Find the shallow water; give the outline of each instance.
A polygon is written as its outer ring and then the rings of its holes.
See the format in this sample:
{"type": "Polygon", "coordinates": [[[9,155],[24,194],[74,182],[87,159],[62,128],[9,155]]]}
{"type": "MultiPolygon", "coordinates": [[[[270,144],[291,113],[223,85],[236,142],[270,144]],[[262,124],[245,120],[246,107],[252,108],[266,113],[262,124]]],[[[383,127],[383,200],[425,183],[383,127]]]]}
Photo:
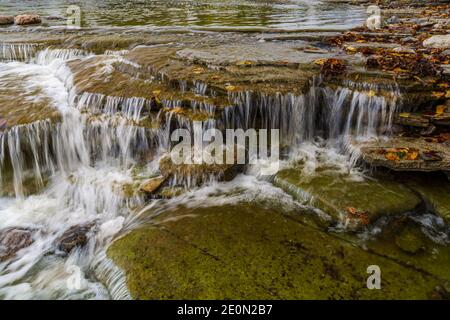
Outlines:
{"type": "MultiPolygon", "coordinates": [[[[237,1],[203,0],[170,0],[126,1],[114,0],[86,1],[75,2],[81,8],[82,16],[81,23],[83,27],[104,26],[140,26],[163,27],[196,27],[237,28],[260,27],[283,29],[315,29],[319,28],[334,29],[344,29],[359,25],[365,17],[364,8],[342,4],[331,4],[326,1],[298,0],[268,0],[264,1],[250,0],[237,1]]],[[[43,16],[66,17],[66,8],[74,2],[64,0],[32,1],[12,0],[0,2],[0,14],[15,14],[27,12],[35,12],[43,16]]],[[[49,25],[62,25],[66,21],[50,21],[49,25]]]]}

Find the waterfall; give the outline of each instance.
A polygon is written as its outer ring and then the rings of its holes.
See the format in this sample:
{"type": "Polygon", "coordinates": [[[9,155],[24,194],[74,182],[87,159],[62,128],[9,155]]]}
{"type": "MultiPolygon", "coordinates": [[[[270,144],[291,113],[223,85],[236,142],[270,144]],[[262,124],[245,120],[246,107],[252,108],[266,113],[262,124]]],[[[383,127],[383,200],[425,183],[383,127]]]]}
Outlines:
{"type": "Polygon", "coordinates": [[[360,139],[375,137],[392,132],[394,116],[398,111],[399,101],[397,92],[387,97],[379,95],[375,95],[371,92],[354,90],[344,87],[332,88],[320,86],[312,86],[304,95],[284,94],[267,95],[249,92],[229,93],[230,102],[235,106],[225,108],[218,120],[223,128],[257,128],[280,129],[280,135],[283,142],[290,145],[298,145],[306,141],[319,137],[333,141],[341,141],[349,137],[360,139]]]}
{"type": "Polygon", "coordinates": [[[151,101],[146,99],[137,97],[129,98],[110,96],[106,96],[101,94],[97,94],[84,92],[77,98],[76,107],[81,110],[86,110],[93,114],[104,113],[109,115],[113,115],[119,113],[128,119],[139,122],[144,114],[148,114],[151,107],[151,101]]]}
{"type": "MultiPolygon", "coordinates": [[[[135,183],[135,170],[142,170],[146,174],[158,174],[157,169],[145,165],[154,160],[157,164],[159,157],[169,150],[169,135],[177,128],[192,129],[193,119],[201,118],[204,129],[215,128],[220,130],[257,128],[279,129],[282,142],[292,150],[301,149],[303,143],[322,139],[328,143],[327,147],[349,150],[349,139],[362,139],[391,133],[395,113],[399,111],[398,92],[385,96],[375,87],[328,87],[314,80],[309,90],[302,94],[266,94],[247,91],[229,93],[227,106],[220,107],[199,99],[187,106],[184,100],[161,100],[165,110],[152,111],[152,102],[142,97],[119,97],[79,91],[73,83],[72,71],[66,66],[69,60],[91,58],[91,53],[82,50],[50,48],[38,51],[36,46],[24,47],[2,45],[2,59],[16,62],[0,63],[4,81],[12,81],[18,76],[30,81],[30,85],[19,87],[28,94],[39,91],[61,115],[60,121],[41,120],[11,127],[0,133],[0,177],[4,185],[11,181],[15,197],[0,197],[0,230],[10,227],[19,227],[32,232],[34,242],[0,265],[0,297],[85,298],[129,298],[123,273],[106,258],[105,251],[112,240],[133,217],[133,212],[144,205],[144,198],[138,194],[126,194],[125,188],[135,183]],[[58,240],[70,227],[92,224],[87,243],[66,255],[57,251],[58,240]],[[81,279],[85,286],[81,289],[69,289],[65,283],[72,278],[66,270],[79,270],[83,272],[81,279]],[[25,188],[31,178],[38,189],[31,193],[25,188]]],[[[208,173],[194,170],[187,174],[174,174],[168,184],[174,186],[193,187],[200,183],[214,183],[223,175],[219,171],[208,173]]],[[[200,96],[217,94],[201,82],[179,81],[179,86],[200,96]]],[[[120,57],[124,52],[107,52],[113,62],[120,62],[119,66],[139,67],[120,57]]]]}
{"type": "Polygon", "coordinates": [[[9,43],[0,43],[0,61],[24,61],[26,62],[32,59],[38,50],[40,45],[35,44],[31,44],[9,43]]]}

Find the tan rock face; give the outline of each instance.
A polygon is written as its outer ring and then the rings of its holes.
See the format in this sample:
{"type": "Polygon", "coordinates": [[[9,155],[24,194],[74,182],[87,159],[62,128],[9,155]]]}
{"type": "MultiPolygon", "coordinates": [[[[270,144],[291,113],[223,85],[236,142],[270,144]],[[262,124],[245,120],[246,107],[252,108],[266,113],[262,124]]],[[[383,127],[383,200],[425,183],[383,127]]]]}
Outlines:
{"type": "Polygon", "coordinates": [[[450,48],[450,34],[446,34],[448,35],[436,35],[431,37],[427,39],[423,42],[424,47],[433,48],[443,48],[447,49],[450,48]]]}
{"type": "Polygon", "coordinates": [[[0,16],[0,25],[5,25],[14,24],[14,17],[12,16],[0,16]]]}
{"type": "Polygon", "coordinates": [[[33,243],[32,235],[32,231],[27,229],[19,228],[11,228],[0,231],[0,263],[8,259],[13,257],[18,251],[29,246],[33,243]]]}
{"type": "Polygon", "coordinates": [[[14,20],[15,24],[20,25],[25,25],[38,24],[42,21],[39,15],[29,14],[25,15],[20,15],[16,16],[14,20]]]}
{"type": "Polygon", "coordinates": [[[156,191],[162,184],[165,180],[165,178],[161,176],[162,177],[158,177],[150,179],[146,181],[141,185],[140,189],[145,192],[148,193],[152,193],[156,191]]]}

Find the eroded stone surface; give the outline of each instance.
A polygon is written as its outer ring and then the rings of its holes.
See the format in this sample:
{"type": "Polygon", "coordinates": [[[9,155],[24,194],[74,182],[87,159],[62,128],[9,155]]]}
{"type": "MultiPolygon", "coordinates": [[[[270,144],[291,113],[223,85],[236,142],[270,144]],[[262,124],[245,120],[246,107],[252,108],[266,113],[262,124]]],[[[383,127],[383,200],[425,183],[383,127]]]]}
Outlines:
{"type": "Polygon", "coordinates": [[[394,170],[403,171],[433,171],[450,170],[450,149],[447,142],[441,143],[430,142],[426,141],[424,137],[394,137],[387,139],[380,139],[363,143],[358,145],[361,149],[363,160],[372,166],[377,166],[386,167],[394,170]],[[404,148],[410,148],[418,150],[420,156],[413,160],[409,160],[403,159],[394,161],[389,159],[383,154],[379,152],[380,150],[404,148]],[[435,151],[438,158],[433,160],[423,156],[423,152],[435,151]]]}
{"type": "Polygon", "coordinates": [[[14,256],[18,251],[31,245],[34,241],[32,237],[32,230],[28,229],[20,228],[7,228],[9,229],[0,230],[0,262],[6,261],[14,256]]]}
{"type": "Polygon", "coordinates": [[[340,173],[331,169],[318,171],[311,175],[303,175],[301,168],[280,170],[275,179],[275,184],[292,194],[301,201],[319,208],[331,215],[338,221],[349,224],[349,227],[356,227],[373,222],[382,216],[401,214],[412,210],[422,202],[420,198],[403,185],[389,179],[354,179],[350,175],[340,173]],[[358,212],[364,215],[358,217],[358,212]]]}
{"type": "Polygon", "coordinates": [[[127,273],[127,283],[133,297],[137,299],[305,299],[373,299],[386,298],[407,299],[427,298],[434,288],[445,281],[379,255],[370,253],[350,243],[296,221],[295,215],[286,212],[282,214],[276,209],[244,204],[240,205],[193,209],[181,209],[165,214],[155,226],[139,229],[116,241],[109,250],[108,254],[127,273]],[[366,290],[367,266],[377,264],[383,271],[383,290],[366,290]]]}

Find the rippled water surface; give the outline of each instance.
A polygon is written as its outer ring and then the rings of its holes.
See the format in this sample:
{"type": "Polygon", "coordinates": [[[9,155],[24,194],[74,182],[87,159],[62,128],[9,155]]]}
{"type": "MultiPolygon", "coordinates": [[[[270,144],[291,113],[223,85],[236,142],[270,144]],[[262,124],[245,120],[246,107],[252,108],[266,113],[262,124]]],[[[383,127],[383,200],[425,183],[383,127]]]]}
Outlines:
{"type": "MultiPolygon", "coordinates": [[[[360,25],[366,15],[362,7],[339,4],[328,1],[296,0],[232,0],[228,1],[212,0],[140,0],[130,1],[114,0],[84,1],[50,0],[44,1],[2,0],[0,4],[0,14],[16,14],[26,12],[36,12],[43,16],[50,16],[63,18],[67,16],[66,9],[71,5],[77,5],[81,8],[82,16],[82,26],[137,26],[172,27],[176,26],[201,27],[217,27],[236,28],[263,27],[289,29],[301,29],[316,28],[339,29],[360,25]]],[[[64,20],[58,21],[52,20],[50,24],[63,24],[64,20]]]]}

